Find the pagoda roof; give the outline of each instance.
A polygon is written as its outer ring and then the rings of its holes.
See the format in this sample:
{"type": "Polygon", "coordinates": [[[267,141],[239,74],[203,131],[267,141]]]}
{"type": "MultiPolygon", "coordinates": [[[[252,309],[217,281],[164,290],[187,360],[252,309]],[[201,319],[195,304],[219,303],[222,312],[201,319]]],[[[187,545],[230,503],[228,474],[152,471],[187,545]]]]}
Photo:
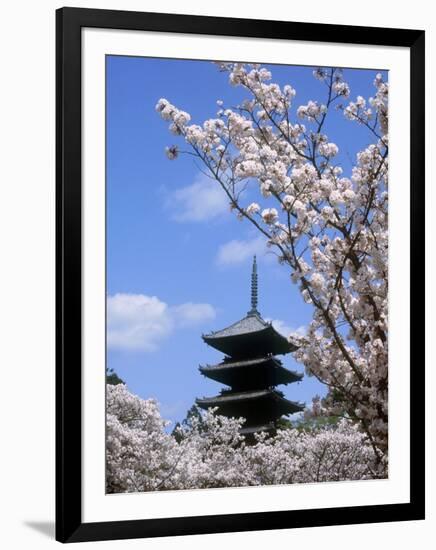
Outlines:
{"type": "Polygon", "coordinates": [[[216,349],[232,357],[245,356],[250,356],[274,354],[285,354],[296,350],[298,347],[291,343],[273,327],[271,323],[264,320],[257,311],[250,311],[244,318],[221,330],[202,336],[205,342],[216,349]]]}
{"type": "Polygon", "coordinates": [[[249,313],[244,318],[221,330],[210,333],[210,335],[205,335],[205,338],[211,339],[216,338],[230,337],[262,331],[268,328],[272,324],[263,320],[261,316],[257,313],[249,313]]]}
{"type": "Polygon", "coordinates": [[[290,414],[304,410],[304,404],[291,401],[282,396],[280,393],[272,389],[268,389],[264,390],[260,390],[240,392],[232,392],[224,393],[220,395],[212,397],[196,398],[196,404],[202,408],[206,408],[236,403],[245,403],[254,402],[260,400],[265,400],[272,401],[279,405],[283,414],[290,414]]]}
{"type": "Polygon", "coordinates": [[[227,383],[238,377],[253,375],[254,378],[263,371],[270,370],[269,378],[274,379],[276,384],[287,384],[299,381],[303,378],[303,374],[283,368],[282,362],[276,358],[271,356],[266,357],[255,358],[244,360],[227,360],[217,365],[208,365],[199,367],[200,372],[204,375],[220,382],[227,383]]]}

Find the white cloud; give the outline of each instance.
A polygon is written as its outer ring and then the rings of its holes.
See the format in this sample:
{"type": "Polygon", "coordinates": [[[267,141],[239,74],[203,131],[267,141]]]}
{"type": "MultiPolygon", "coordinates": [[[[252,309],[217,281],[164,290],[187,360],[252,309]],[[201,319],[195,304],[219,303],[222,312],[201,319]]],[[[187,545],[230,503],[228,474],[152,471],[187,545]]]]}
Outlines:
{"type": "Polygon", "coordinates": [[[180,222],[192,221],[197,222],[208,221],[229,212],[229,202],[224,192],[217,182],[200,174],[191,185],[175,190],[166,200],[166,206],[171,213],[173,219],[180,222]]]}
{"type": "Polygon", "coordinates": [[[265,319],[266,321],[271,322],[274,328],[281,334],[287,338],[292,334],[296,334],[303,337],[306,333],[306,327],[302,325],[296,328],[292,327],[285,322],[279,319],[265,319]]]}
{"type": "Polygon", "coordinates": [[[155,296],[149,296],[141,294],[134,294],[118,293],[107,298],[107,339],[108,347],[118,349],[151,352],[156,351],[161,343],[176,329],[195,325],[214,318],[216,313],[214,309],[210,304],[194,303],[190,302],[172,307],[155,296]]]}
{"type": "Polygon", "coordinates": [[[264,257],[267,251],[265,239],[261,236],[255,238],[247,240],[232,240],[220,246],[217,253],[216,259],[217,265],[226,266],[244,263],[248,259],[252,259],[254,253],[260,257],[264,257]]]}
{"type": "Polygon", "coordinates": [[[182,326],[191,326],[205,321],[214,319],[216,315],[214,308],[210,304],[204,303],[205,304],[199,303],[197,304],[189,302],[178,306],[174,306],[171,310],[176,321],[182,326]]]}
{"type": "Polygon", "coordinates": [[[107,298],[107,339],[108,347],[122,349],[149,351],[154,351],[162,340],[173,331],[173,321],[169,313],[167,304],[161,301],[157,297],[134,294],[116,294],[107,298]]]}

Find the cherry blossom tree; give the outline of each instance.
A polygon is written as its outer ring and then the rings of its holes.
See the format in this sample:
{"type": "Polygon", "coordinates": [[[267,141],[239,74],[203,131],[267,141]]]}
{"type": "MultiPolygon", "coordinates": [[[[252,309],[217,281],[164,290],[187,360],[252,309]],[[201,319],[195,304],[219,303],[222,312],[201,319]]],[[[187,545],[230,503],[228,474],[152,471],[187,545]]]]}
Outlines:
{"type": "Polygon", "coordinates": [[[144,400],[130,393],[124,384],[107,385],[107,407],[106,486],[109,493],[224,487],[252,486],[330,481],[374,479],[385,476],[385,469],[377,464],[375,455],[364,434],[350,421],[342,420],[336,428],[326,427],[308,431],[293,429],[279,430],[274,438],[259,434],[255,445],[247,445],[239,431],[245,419],[233,419],[216,415],[212,409],[203,414],[202,418],[193,417],[191,423],[179,427],[181,437],[177,438],[164,430],[167,424],[160,416],[157,402],[151,399],[144,400]]]}
{"type": "Polygon", "coordinates": [[[145,491],[156,490],[163,486],[167,477],[172,473],[177,455],[175,439],[167,436],[164,429],[169,424],[160,417],[157,402],[151,399],[147,400],[142,400],[129,392],[124,384],[111,385],[107,384],[107,391],[106,420],[107,424],[106,447],[107,458],[106,479],[108,492],[145,491]]]}
{"type": "Polygon", "coordinates": [[[359,96],[350,102],[351,92],[341,70],[320,68],[313,71],[324,99],[294,107],[296,92],[291,85],[280,86],[272,81],[271,72],[264,67],[239,63],[218,63],[219,70],[228,75],[230,85],[242,87],[248,97],[237,106],[228,108],[218,101],[217,117],[192,125],[190,115],[164,99],[157,101],[156,110],[169,125],[169,130],[188,146],[186,150],[177,145],[167,146],[166,153],[171,161],[184,152],[194,156],[207,174],[221,187],[236,215],[252,224],[265,238],[268,245],[277,255],[278,261],[289,269],[290,278],[298,287],[305,301],[313,306],[313,319],[304,338],[295,334],[289,337],[299,346],[294,357],[304,364],[308,375],[315,377],[329,388],[326,397],[314,402],[314,414],[327,414],[352,419],[368,439],[380,463],[386,459],[388,435],[388,92],[388,85],[379,73],[374,79],[374,96],[368,99],[359,96]],[[326,122],[332,109],[342,110],[353,132],[352,123],[359,125],[371,136],[371,143],[359,153],[348,176],[335,160],[340,148],[325,133],[326,122]],[[254,192],[258,195],[256,202],[247,202],[254,192]]]}

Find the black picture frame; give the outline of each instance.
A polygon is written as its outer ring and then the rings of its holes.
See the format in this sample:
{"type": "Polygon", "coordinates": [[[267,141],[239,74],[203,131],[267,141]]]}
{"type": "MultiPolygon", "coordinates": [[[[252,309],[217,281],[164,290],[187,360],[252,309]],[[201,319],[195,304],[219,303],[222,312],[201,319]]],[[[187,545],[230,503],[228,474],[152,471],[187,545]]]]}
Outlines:
{"type": "Polygon", "coordinates": [[[424,302],[424,134],[424,51],[425,31],[399,29],[256,20],[71,8],[61,8],[56,12],[56,177],[57,181],[56,310],[56,540],[71,542],[198,534],[333,525],[385,522],[424,519],[424,302]],[[410,156],[411,168],[411,243],[410,424],[410,503],[238,514],[82,523],[81,409],[82,302],[81,153],[81,52],[82,46],[81,31],[84,27],[280,39],[291,40],[395,46],[409,48],[411,64],[410,92],[411,140],[410,156]]]}

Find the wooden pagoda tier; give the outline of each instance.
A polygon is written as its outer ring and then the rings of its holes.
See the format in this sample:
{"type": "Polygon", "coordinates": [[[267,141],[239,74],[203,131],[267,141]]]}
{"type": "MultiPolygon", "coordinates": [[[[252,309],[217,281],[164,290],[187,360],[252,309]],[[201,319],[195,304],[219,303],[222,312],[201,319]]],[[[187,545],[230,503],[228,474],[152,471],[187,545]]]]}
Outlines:
{"type": "Polygon", "coordinates": [[[207,344],[226,355],[223,361],[216,365],[199,366],[199,370],[205,376],[230,387],[214,397],[197,398],[196,403],[199,407],[205,409],[217,407],[217,413],[229,417],[244,417],[246,421],[240,434],[248,435],[261,431],[274,432],[278,421],[282,415],[287,415],[302,411],[305,405],[285,398],[283,393],[276,390],[275,386],[300,381],[303,375],[285,368],[280,360],[274,355],[283,355],[296,350],[296,346],[275,330],[271,323],[264,321],[257,309],[257,271],[256,258],[254,257],[253,265],[251,295],[251,309],[244,318],[224,329],[201,336],[207,344]]]}
{"type": "Polygon", "coordinates": [[[248,429],[262,425],[275,424],[275,421],[283,415],[291,414],[302,411],[305,405],[288,400],[284,397],[282,392],[272,389],[266,389],[253,391],[235,392],[232,390],[223,390],[220,395],[214,397],[199,399],[196,400],[198,406],[205,409],[214,407],[218,407],[217,413],[229,417],[243,417],[248,419],[244,428],[248,429]]]}
{"type": "Polygon", "coordinates": [[[244,318],[224,329],[201,336],[207,344],[233,358],[242,358],[255,357],[288,353],[297,349],[295,345],[291,344],[287,339],[275,330],[271,323],[264,321],[257,311],[250,311],[244,318]]]}
{"type": "Polygon", "coordinates": [[[272,356],[243,360],[234,360],[227,358],[221,363],[217,365],[208,365],[199,367],[200,372],[205,376],[216,381],[230,386],[236,391],[240,389],[252,390],[271,387],[282,384],[287,384],[299,381],[303,378],[302,374],[286,369],[280,360],[272,356]]]}

